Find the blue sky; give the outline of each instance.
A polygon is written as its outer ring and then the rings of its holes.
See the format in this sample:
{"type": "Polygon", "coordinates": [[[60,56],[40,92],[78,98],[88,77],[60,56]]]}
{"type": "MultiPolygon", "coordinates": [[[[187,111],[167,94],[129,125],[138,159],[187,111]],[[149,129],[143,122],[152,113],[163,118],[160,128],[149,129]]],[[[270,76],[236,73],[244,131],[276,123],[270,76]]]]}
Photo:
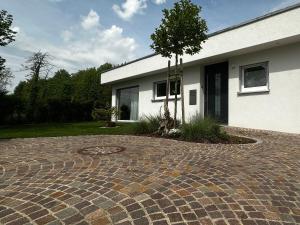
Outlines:
{"type": "MultiPolygon", "coordinates": [[[[90,67],[98,66],[106,62],[110,62],[116,64],[131,60],[152,53],[149,47],[151,42],[149,36],[159,24],[162,16],[162,9],[171,7],[176,0],[0,0],[0,9],[5,9],[14,16],[13,28],[18,32],[15,42],[5,47],[0,47],[0,55],[7,59],[7,64],[12,70],[15,76],[13,83],[9,90],[13,89],[20,80],[25,80],[26,73],[20,70],[27,57],[36,51],[48,51],[52,56],[52,62],[56,65],[56,69],[63,68],[71,72],[90,67]]],[[[207,22],[210,32],[218,30],[256,17],[281,8],[300,2],[300,0],[193,0],[194,3],[202,6],[202,16],[207,22]]]]}

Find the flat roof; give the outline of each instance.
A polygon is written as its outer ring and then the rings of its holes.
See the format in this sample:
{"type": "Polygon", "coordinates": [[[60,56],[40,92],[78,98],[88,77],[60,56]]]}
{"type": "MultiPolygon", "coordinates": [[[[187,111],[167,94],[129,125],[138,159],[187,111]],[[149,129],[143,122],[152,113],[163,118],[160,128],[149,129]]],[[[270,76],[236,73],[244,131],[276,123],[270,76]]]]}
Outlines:
{"type": "MultiPolygon", "coordinates": [[[[208,34],[208,38],[214,36],[242,27],[248,25],[265,19],[282,13],[295,9],[300,7],[300,3],[298,3],[287,7],[277,10],[271,12],[255,18],[253,19],[248,20],[238,24],[228,27],[212,33],[208,34]]],[[[139,61],[158,55],[158,53],[153,53],[136,59],[125,63],[110,69],[102,73],[104,73],[114,70],[139,61]]]]}

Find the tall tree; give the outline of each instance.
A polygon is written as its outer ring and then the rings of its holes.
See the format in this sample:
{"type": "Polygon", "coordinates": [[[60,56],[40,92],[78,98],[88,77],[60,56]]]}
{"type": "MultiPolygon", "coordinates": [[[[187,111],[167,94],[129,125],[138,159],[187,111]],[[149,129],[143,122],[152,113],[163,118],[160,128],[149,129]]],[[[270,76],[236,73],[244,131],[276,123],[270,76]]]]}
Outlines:
{"type": "MultiPolygon", "coordinates": [[[[151,36],[152,41],[151,48],[155,50],[156,53],[160,54],[164,57],[172,58],[175,54],[175,100],[174,119],[175,123],[174,126],[176,126],[177,102],[177,85],[179,72],[178,69],[178,56],[182,56],[184,54],[192,55],[198,53],[202,48],[201,46],[207,38],[207,28],[206,21],[200,17],[201,7],[192,3],[191,0],[181,0],[175,3],[173,8],[163,10],[163,18],[160,25],[151,36]]],[[[182,122],[184,123],[185,120],[184,115],[184,104],[183,81],[183,77],[181,77],[181,92],[182,122]]],[[[181,76],[183,76],[183,72],[181,72],[181,76]]],[[[168,89],[167,94],[168,96],[169,90],[168,89]]],[[[166,87],[169,87],[168,83],[166,87]]],[[[169,83],[169,78],[167,80],[169,83]]]]}
{"type": "Polygon", "coordinates": [[[23,66],[25,70],[29,71],[28,78],[29,76],[30,87],[30,91],[28,107],[28,115],[31,120],[35,118],[37,110],[37,101],[39,92],[39,88],[38,83],[41,77],[42,76],[43,76],[47,77],[49,73],[53,66],[50,62],[51,56],[47,53],[37,52],[32,54],[32,56],[28,58],[26,62],[23,66]]]}
{"type": "MultiPolygon", "coordinates": [[[[4,10],[0,10],[0,46],[5,46],[15,40],[15,36],[16,32],[11,29],[11,24],[12,26],[13,19],[12,15],[8,14],[8,12],[4,10]]],[[[5,62],[6,60],[0,56],[0,86],[1,90],[5,90],[6,85],[7,85],[12,77],[13,77],[11,71],[7,68],[5,66],[5,62]]]]}

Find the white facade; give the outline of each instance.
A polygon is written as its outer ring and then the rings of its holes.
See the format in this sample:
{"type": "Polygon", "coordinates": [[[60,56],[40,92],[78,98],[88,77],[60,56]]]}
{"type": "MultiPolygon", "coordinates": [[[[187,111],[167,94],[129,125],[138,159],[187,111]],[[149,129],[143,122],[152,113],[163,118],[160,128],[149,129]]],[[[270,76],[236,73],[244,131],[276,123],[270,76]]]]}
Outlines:
{"type": "Polygon", "coordinates": [[[256,53],[248,54],[236,57],[230,58],[229,63],[229,120],[228,125],[233,126],[270,130],[296,133],[300,133],[300,48],[300,43],[274,48],[256,53]],[[260,62],[263,62],[268,60],[269,64],[269,76],[270,92],[245,95],[237,95],[239,88],[239,66],[260,62]]]}
{"type": "MultiPolygon", "coordinates": [[[[197,113],[204,115],[205,105],[205,66],[221,62],[228,62],[228,125],[232,126],[288,132],[295,133],[300,133],[300,19],[300,4],[291,8],[243,25],[211,36],[205,44],[202,51],[195,56],[183,56],[184,68],[184,88],[186,120],[197,113]],[[253,93],[240,93],[240,71],[242,66],[264,62],[268,62],[268,91],[253,93]],[[196,90],[196,105],[189,105],[189,90],[196,90]]],[[[112,105],[117,106],[117,89],[138,86],[139,90],[138,111],[138,116],[158,114],[163,105],[162,101],[154,101],[154,82],[166,80],[166,72],[167,60],[158,55],[156,55],[129,64],[104,73],[100,81],[104,84],[112,84],[113,89],[112,96],[112,105]]],[[[174,99],[168,105],[172,114],[174,108],[174,99]]],[[[181,104],[179,99],[178,104],[178,117],[181,116],[181,104]]]]}

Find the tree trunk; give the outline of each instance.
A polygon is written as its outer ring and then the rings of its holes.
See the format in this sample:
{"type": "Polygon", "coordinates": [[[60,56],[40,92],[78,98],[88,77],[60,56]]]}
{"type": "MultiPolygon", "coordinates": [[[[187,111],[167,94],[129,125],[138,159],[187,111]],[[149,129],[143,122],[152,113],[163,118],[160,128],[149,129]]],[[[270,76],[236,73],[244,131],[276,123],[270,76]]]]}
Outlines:
{"type": "Polygon", "coordinates": [[[184,92],[183,77],[183,62],[181,57],[180,60],[180,76],[181,80],[180,81],[180,85],[181,101],[182,117],[182,124],[185,124],[185,114],[184,99],[184,92]]]}
{"type": "Polygon", "coordinates": [[[177,118],[176,119],[177,115],[177,88],[178,72],[178,54],[176,54],[175,59],[175,95],[174,110],[174,129],[176,128],[177,118]]]}
{"type": "Polygon", "coordinates": [[[30,122],[35,122],[37,118],[36,117],[37,111],[37,107],[38,89],[38,85],[40,69],[40,65],[38,65],[36,69],[34,71],[33,76],[32,74],[31,87],[29,101],[28,117],[30,120],[30,122]]]}
{"type": "Polygon", "coordinates": [[[169,79],[171,71],[171,62],[172,61],[168,60],[168,72],[167,76],[166,91],[166,106],[168,109],[169,97],[169,88],[170,90],[169,83],[170,85],[169,79]]]}

